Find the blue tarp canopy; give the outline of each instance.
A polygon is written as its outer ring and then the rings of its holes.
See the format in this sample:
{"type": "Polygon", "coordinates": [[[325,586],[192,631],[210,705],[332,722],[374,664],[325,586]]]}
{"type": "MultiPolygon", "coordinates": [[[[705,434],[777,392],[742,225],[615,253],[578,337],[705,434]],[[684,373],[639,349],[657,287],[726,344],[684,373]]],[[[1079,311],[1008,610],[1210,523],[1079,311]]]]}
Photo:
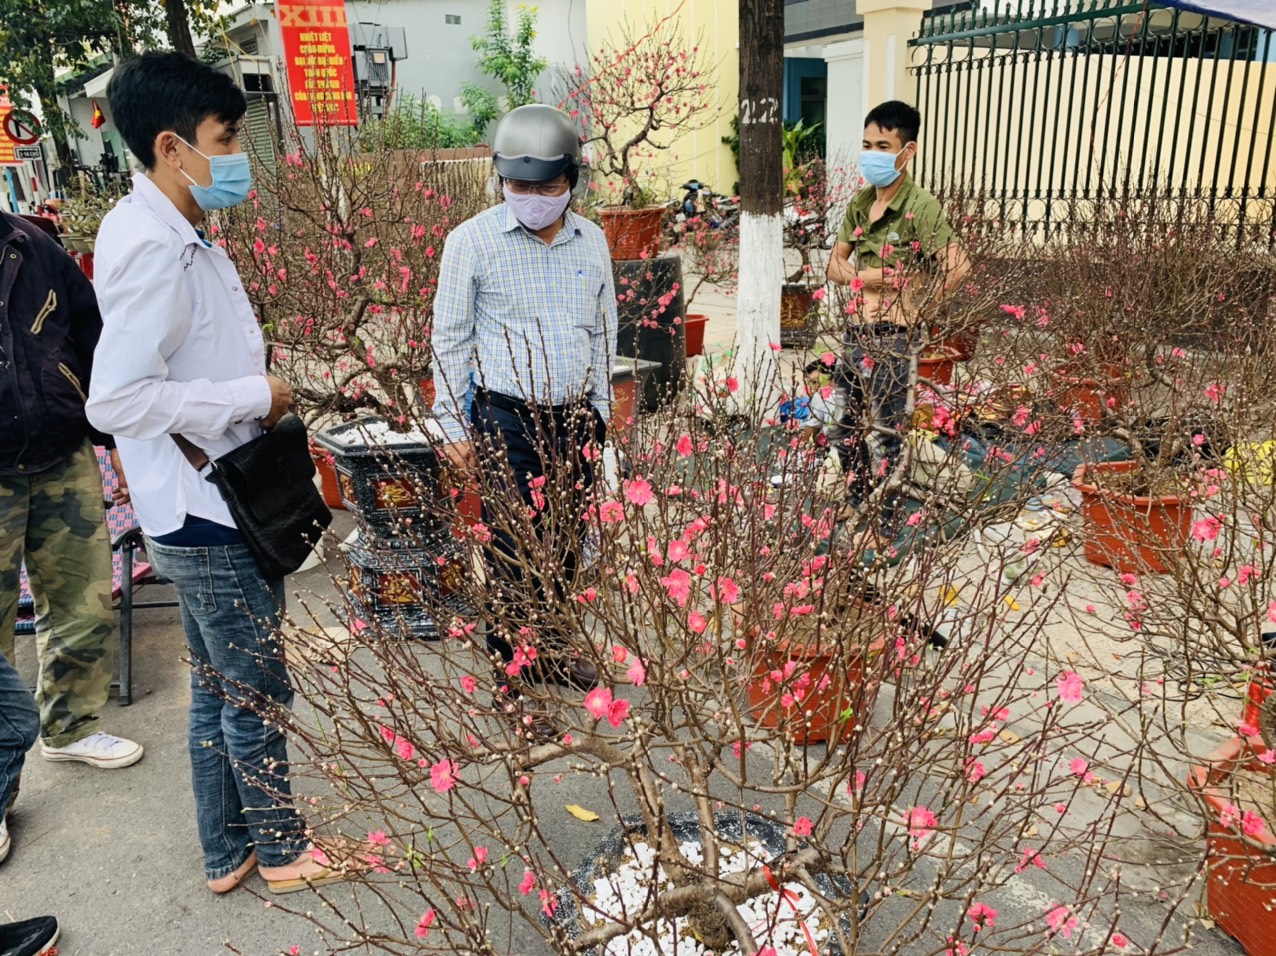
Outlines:
{"type": "Polygon", "coordinates": [[[1212,15],[1276,30],[1276,0],[1159,0],[1162,5],[1203,14],[1212,15]]]}

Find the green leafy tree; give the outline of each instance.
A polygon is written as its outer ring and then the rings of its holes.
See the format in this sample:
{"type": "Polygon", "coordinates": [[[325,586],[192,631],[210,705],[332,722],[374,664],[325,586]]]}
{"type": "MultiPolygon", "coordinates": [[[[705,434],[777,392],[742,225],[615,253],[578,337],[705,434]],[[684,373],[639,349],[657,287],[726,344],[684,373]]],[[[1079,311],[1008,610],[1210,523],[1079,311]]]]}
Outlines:
{"type": "MultiPolygon", "coordinates": [[[[505,87],[509,109],[535,102],[534,83],[547,66],[547,59],[536,55],[532,45],[536,35],[537,8],[521,4],[517,7],[514,32],[507,32],[506,0],[491,0],[487,30],[484,35],[472,37],[472,48],[481,55],[477,68],[484,74],[499,81],[505,87]]],[[[500,113],[496,98],[491,91],[472,83],[465,83],[462,92],[462,100],[470,112],[475,128],[481,133],[500,113]]]]}
{"type": "Polygon", "coordinates": [[[429,102],[406,94],[399,94],[392,110],[383,117],[366,121],[360,129],[360,147],[368,152],[380,149],[403,150],[425,150],[470,147],[478,141],[477,131],[463,119],[439,109],[429,102]]]}
{"type": "Polygon", "coordinates": [[[67,70],[73,75],[88,68],[105,53],[125,58],[144,46],[154,46],[163,36],[173,48],[194,54],[191,24],[207,27],[214,22],[217,0],[0,0],[0,85],[7,87],[10,98],[20,107],[39,105],[47,132],[52,136],[60,164],[68,168],[74,165],[69,143],[81,133],[73,117],[59,106],[60,73],[67,70]]]}
{"type": "Polygon", "coordinates": [[[57,103],[58,83],[57,74],[60,69],[78,70],[87,67],[92,59],[104,51],[120,48],[126,39],[126,20],[121,15],[121,8],[105,0],[0,0],[0,83],[7,87],[11,99],[19,106],[39,105],[45,126],[53,138],[61,165],[71,165],[70,140],[77,132],[76,123],[57,103]]]}

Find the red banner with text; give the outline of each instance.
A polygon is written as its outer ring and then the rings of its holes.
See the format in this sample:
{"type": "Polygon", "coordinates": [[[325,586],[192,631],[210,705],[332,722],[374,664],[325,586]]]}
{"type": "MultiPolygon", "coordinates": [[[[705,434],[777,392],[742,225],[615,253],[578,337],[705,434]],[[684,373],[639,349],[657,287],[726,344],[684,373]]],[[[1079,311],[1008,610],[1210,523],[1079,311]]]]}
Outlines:
{"type": "Polygon", "coordinates": [[[278,0],[277,13],[282,33],[289,89],[295,121],[298,126],[352,126],[358,123],[355,84],[345,2],[341,0],[278,0]]]}

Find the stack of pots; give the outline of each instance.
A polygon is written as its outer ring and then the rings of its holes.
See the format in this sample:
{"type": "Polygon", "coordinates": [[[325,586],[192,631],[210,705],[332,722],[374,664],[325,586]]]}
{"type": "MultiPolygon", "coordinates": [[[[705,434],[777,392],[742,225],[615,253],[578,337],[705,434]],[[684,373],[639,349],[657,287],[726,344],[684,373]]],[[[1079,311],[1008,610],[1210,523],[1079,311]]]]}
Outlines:
{"type": "Polygon", "coordinates": [[[394,433],[384,418],[368,416],[318,433],[314,441],[333,456],[340,498],[357,521],[358,535],[348,546],[350,575],[344,590],[356,614],[365,620],[374,618],[385,628],[402,631],[404,637],[437,638],[440,624],[434,613],[465,614],[469,610],[460,596],[468,566],[465,550],[452,531],[453,516],[440,484],[441,466],[430,435],[394,433]]]}

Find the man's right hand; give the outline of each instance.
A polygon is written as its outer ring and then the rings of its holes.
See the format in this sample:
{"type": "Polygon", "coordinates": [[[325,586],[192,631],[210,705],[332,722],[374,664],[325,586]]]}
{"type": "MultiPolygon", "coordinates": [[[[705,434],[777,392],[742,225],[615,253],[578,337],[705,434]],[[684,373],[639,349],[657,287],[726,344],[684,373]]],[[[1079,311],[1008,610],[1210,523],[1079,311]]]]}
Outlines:
{"type": "Polygon", "coordinates": [[[448,466],[459,476],[469,476],[477,469],[478,461],[473,442],[469,440],[462,440],[442,445],[440,451],[448,466]]]}
{"type": "Polygon", "coordinates": [[[273,375],[267,375],[266,380],[271,392],[271,404],[269,412],[261,421],[262,427],[268,429],[274,426],[289,411],[292,401],[292,395],[291,386],[283,380],[273,375]]]}

